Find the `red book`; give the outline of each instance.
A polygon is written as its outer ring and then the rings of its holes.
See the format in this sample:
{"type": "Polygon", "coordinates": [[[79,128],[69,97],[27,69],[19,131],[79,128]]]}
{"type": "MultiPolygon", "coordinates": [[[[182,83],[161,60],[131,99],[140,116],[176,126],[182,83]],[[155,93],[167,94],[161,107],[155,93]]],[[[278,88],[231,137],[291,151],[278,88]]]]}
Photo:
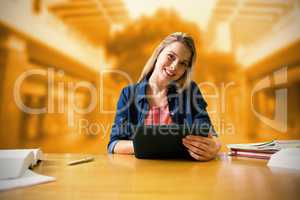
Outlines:
{"type": "Polygon", "coordinates": [[[230,154],[231,156],[246,157],[251,158],[264,159],[268,159],[266,160],[270,159],[270,158],[273,153],[259,153],[255,152],[239,151],[231,150],[230,154]]]}
{"type": "Polygon", "coordinates": [[[273,140],[271,141],[255,143],[237,144],[230,144],[226,146],[231,150],[230,155],[235,156],[246,157],[264,159],[270,159],[271,155],[282,149],[287,148],[300,148],[300,140],[273,140]]]}
{"type": "Polygon", "coordinates": [[[260,153],[269,154],[273,154],[277,152],[279,150],[271,149],[267,150],[269,149],[248,149],[234,148],[230,148],[231,151],[245,152],[254,153],[260,153]]]}

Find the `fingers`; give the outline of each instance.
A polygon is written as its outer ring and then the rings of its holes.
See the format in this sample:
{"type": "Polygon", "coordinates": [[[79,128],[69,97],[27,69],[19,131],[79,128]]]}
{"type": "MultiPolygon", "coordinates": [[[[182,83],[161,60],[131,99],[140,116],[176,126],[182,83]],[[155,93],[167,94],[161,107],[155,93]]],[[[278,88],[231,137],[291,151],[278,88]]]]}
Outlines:
{"type": "Polygon", "coordinates": [[[185,146],[194,153],[195,153],[202,156],[207,157],[210,155],[205,151],[207,150],[197,147],[196,147],[188,143],[184,143],[185,146]]]}
{"type": "Polygon", "coordinates": [[[185,141],[183,141],[184,146],[187,147],[188,151],[191,156],[197,160],[203,160],[201,161],[209,160],[211,156],[210,155],[207,151],[208,150],[204,147],[200,146],[199,145],[195,146],[185,141]]]}
{"type": "Polygon", "coordinates": [[[183,145],[187,148],[189,153],[194,159],[198,160],[205,161],[209,160],[213,158],[217,155],[218,150],[215,142],[212,135],[211,135],[207,138],[205,138],[201,136],[190,135],[183,138],[183,145]]]}
{"type": "Polygon", "coordinates": [[[188,144],[196,148],[198,148],[204,151],[206,151],[208,149],[208,145],[204,143],[198,141],[190,140],[184,138],[183,141],[184,144],[188,144]]]}
{"type": "Polygon", "coordinates": [[[192,157],[196,160],[201,161],[205,161],[208,160],[204,157],[200,155],[194,153],[190,150],[188,150],[188,151],[191,156],[192,157]]]}
{"type": "Polygon", "coordinates": [[[211,138],[204,137],[196,135],[189,135],[185,137],[185,139],[197,142],[200,142],[204,144],[209,145],[213,142],[213,139],[211,138]]]}

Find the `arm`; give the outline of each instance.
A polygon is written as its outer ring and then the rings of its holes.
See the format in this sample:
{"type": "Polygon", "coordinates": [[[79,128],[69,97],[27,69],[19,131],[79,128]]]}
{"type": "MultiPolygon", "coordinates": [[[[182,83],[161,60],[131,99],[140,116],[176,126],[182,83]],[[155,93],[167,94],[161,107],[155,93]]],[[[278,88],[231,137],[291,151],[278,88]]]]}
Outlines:
{"type": "Polygon", "coordinates": [[[221,142],[217,136],[218,136],[215,131],[211,123],[210,119],[206,110],[207,104],[204,99],[197,85],[193,82],[191,85],[191,91],[192,89],[191,95],[192,99],[191,100],[191,108],[193,123],[203,125],[203,124],[210,129],[210,133],[209,133],[208,137],[204,137],[195,135],[186,136],[183,140],[183,144],[187,149],[190,155],[195,159],[201,161],[207,161],[212,159],[216,157],[218,152],[221,148],[221,142]]]}
{"type": "Polygon", "coordinates": [[[190,92],[191,98],[191,112],[193,120],[193,124],[197,124],[205,128],[209,128],[210,132],[213,136],[218,137],[218,136],[211,122],[210,118],[206,109],[207,108],[207,104],[200,90],[195,82],[192,82],[191,85],[191,94],[190,92]]]}
{"type": "Polygon", "coordinates": [[[117,111],[115,117],[114,123],[112,127],[110,138],[110,140],[108,144],[108,152],[111,153],[133,154],[133,145],[131,140],[129,140],[130,136],[129,127],[128,129],[129,123],[129,105],[130,103],[129,94],[131,87],[127,87],[122,90],[120,97],[117,104],[117,111]]]}

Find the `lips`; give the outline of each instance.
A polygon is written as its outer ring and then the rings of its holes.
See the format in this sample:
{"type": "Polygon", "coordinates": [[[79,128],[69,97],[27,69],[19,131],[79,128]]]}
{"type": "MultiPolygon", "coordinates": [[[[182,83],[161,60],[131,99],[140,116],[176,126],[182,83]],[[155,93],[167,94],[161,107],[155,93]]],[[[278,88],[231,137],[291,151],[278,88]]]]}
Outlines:
{"type": "Polygon", "coordinates": [[[164,69],[164,71],[167,75],[167,76],[171,77],[175,76],[175,73],[172,72],[167,69],[164,69]]]}

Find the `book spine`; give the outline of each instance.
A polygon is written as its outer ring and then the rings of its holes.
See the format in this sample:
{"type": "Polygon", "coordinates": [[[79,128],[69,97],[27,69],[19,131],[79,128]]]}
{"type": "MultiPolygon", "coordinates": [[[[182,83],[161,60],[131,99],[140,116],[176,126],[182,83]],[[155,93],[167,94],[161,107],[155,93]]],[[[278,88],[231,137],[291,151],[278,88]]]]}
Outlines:
{"type": "Polygon", "coordinates": [[[237,151],[231,151],[230,154],[231,156],[244,157],[252,158],[263,159],[268,159],[266,160],[270,159],[270,158],[272,154],[256,153],[241,152],[237,151]]]}
{"type": "Polygon", "coordinates": [[[230,149],[231,151],[244,152],[258,153],[273,154],[275,153],[279,150],[260,150],[246,149],[232,148],[230,149]]]}

